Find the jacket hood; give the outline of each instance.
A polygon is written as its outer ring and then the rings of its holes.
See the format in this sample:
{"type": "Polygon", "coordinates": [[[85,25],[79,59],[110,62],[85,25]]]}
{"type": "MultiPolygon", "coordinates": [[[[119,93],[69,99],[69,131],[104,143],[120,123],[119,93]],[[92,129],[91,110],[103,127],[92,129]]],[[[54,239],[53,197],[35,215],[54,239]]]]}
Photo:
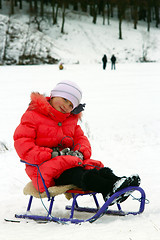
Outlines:
{"type": "MultiPolygon", "coordinates": [[[[33,111],[33,110],[38,112],[44,115],[54,117],[52,116],[57,116],[61,118],[65,118],[69,116],[70,115],[75,115],[70,113],[65,113],[65,114],[58,111],[51,106],[49,102],[50,101],[50,97],[46,97],[46,96],[37,92],[32,92],[30,98],[31,96],[31,101],[28,108],[29,111],[33,111]]],[[[80,113],[77,116],[79,120],[81,117],[81,113],[80,113]]]]}
{"type": "Polygon", "coordinates": [[[30,97],[31,99],[31,101],[29,105],[28,110],[33,111],[31,110],[35,110],[39,112],[40,112],[45,115],[49,115],[47,114],[51,111],[52,107],[49,103],[50,98],[49,97],[45,97],[45,96],[37,92],[32,92],[30,97]]]}

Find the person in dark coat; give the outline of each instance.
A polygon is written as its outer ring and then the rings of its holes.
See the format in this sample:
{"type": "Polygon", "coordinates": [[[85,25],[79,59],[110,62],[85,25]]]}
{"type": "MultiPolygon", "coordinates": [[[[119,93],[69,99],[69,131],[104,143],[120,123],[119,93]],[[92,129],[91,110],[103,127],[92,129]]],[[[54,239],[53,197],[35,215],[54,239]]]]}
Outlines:
{"type": "Polygon", "coordinates": [[[105,70],[106,69],[107,61],[107,57],[105,53],[102,59],[103,65],[103,69],[105,70]]]}
{"type": "Polygon", "coordinates": [[[113,54],[111,58],[111,69],[115,69],[113,70],[117,69],[115,68],[116,58],[114,54],[113,54]]]}

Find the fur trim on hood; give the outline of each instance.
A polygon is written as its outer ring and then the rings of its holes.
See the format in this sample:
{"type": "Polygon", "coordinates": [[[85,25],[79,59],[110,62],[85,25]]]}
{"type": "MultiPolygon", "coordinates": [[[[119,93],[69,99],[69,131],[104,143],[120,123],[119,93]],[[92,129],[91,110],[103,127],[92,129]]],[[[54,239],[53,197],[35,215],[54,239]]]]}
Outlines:
{"type": "Polygon", "coordinates": [[[45,115],[51,115],[49,114],[52,110],[52,107],[49,102],[50,98],[51,97],[46,97],[43,95],[37,92],[32,92],[30,98],[31,96],[31,101],[29,105],[28,110],[33,111],[31,110],[35,110],[45,115]]]}
{"type": "MultiPolygon", "coordinates": [[[[50,97],[46,97],[46,96],[37,92],[32,92],[31,95],[31,101],[29,105],[28,110],[32,111],[34,110],[43,114],[47,116],[48,116],[52,115],[53,117],[53,112],[55,109],[51,106],[49,102],[51,98],[50,97]]],[[[78,119],[81,119],[82,115],[82,113],[78,113],[80,114],[77,114],[78,119]]],[[[64,114],[66,115],[70,116],[70,113],[66,113],[64,114]]],[[[71,114],[75,115],[76,114],[72,113],[71,114]]],[[[62,112],[61,114],[63,114],[62,112]]]]}

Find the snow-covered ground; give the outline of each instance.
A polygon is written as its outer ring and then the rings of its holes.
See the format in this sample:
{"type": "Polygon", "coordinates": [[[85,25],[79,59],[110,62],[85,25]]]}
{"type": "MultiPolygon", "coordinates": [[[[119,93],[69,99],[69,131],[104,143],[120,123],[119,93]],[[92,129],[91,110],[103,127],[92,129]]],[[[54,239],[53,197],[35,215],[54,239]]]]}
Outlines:
{"type": "MultiPolygon", "coordinates": [[[[160,207],[159,203],[160,195],[160,182],[159,178],[160,168],[159,160],[160,152],[160,63],[150,63],[142,64],[117,64],[117,71],[111,71],[110,66],[103,72],[101,64],[83,65],[65,65],[64,70],[60,71],[56,65],[44,66],[12,66],[0,67],[0,110],[1,114],[0,123],[0,141],[6,144],[10,151],[0,151],[0,174],[1,178],[0,189],[1,194],[0,201],[0,240],[15,240],[20,239],[27,240],[32,239],[36,240],[43,239],[66,239],[76,238],[77,240],[86,239],[90,239],[133,240],[138,239],[145,240],[160,240],[160,207]],[[14,149],[12,136],[17,125],[19,124],[20,118],[29,104],[31,91],[37,91],[49,95],[51,90],[58,81],[64,79],[69,79],[77,82],[83,90],[83,102],[87,102],[81,125],[91,142],[93,149],[93,153],[92,158],[101,160],[107,166],[111,167],[117,175],[129,175],[133,173],[138,173],[141,177],[142,182],[141,186],[145,191],[150,204],[147,204],[143,214],[136,216],[127,216],[123,217],[113,216],[104,216],[93,224],[85,223],[78,225],[71,224],[61,225],[55,223],[39,224],[31,221],[27,224],[24,220],[20,223],[6,223],[3,219],[13,217],[15,213],[20,213],[25,211],[28,198],[23,195],[23,189],[25,185],[29,180],[25,173],[23,164],[19,162],[19,159],[14,149]]],[[[66,216],[64,205],[69,203],[63,196],[57,197],[55,213],[57,217],[59,214],[66,216]]],[[[131,209],[136,201],[129,200],[125,202],[127,208],[131,209]]],[[[38,199],[35,208],[38,212],[42,210],[45,212],[38,199]]],[[[90,205],[90,199],[85,200],[90,205]]]]}

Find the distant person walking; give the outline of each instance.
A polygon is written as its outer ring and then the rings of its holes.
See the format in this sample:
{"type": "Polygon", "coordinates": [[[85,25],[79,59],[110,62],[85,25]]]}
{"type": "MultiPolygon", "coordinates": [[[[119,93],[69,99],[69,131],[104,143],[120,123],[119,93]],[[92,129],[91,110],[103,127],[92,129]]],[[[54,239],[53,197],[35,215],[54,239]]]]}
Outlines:
{"type": "Polygon", "coordinates": [[[113,54],[111,58],[111,70],[115,69],[114,70],[116,69],[115,65],[116,61],[116,58],[114,54],[113,54]]]}
{"type": "Polygon", "coordinates": [[[105,71],[107,64],[107,57],[105,53],[102,59],[103,64],[103,68],[105,71]]]}

